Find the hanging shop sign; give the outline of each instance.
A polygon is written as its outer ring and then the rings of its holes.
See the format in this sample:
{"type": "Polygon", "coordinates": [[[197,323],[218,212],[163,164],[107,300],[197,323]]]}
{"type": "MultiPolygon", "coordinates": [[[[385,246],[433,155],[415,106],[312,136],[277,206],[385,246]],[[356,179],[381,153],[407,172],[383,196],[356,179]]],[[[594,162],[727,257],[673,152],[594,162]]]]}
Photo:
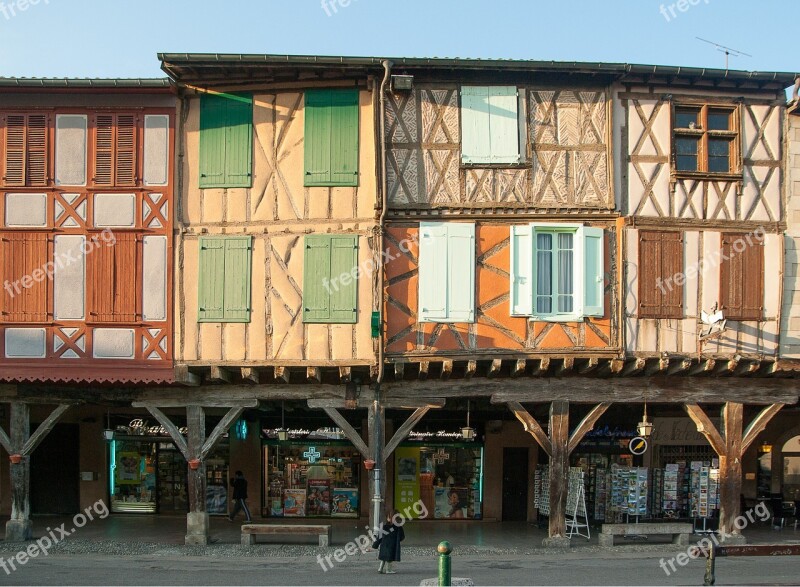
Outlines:
{"type": "Polygon", "coordinates": [[[629,451],[634,455],[638,456],[643,454],[647,451],[648,447],[648,443],[646,439],[640,436],[632,439],[629,444],[629,451]]]}
{"type": "MultiPolygon", "coordinates": [[[[347,440],[346,436],[340,428],[326,427],[313,430],[300,428],[288,430],[289,439],[324,440],[347,440]]],[[[267,439],[277,439],[279,428],[262,428],[262,436],[267,439]]]]}
{"type": "Polygon", "coordinates": [[[466,442],[470,442],[476,439],[475,437],[469,439],[465,439],[461,431],[450,432],[445,430],[440,430],[438,431],[411,431],[408,437],[408,441],[421,442],[438,441],[466,442]]]}

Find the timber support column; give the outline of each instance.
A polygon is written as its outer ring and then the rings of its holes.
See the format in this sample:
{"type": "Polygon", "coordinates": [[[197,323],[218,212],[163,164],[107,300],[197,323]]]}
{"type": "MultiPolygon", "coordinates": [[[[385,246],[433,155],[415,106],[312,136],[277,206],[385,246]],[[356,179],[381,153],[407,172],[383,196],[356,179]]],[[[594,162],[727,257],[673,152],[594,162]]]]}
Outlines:
{"type": "Polygon", "coordinates": [[[202,407],[190,404],[187,408],[187,441],[189,456],[188,485],[189,512],[187,516],[187,533],[185,539],[185,545],[208,545],[209,533],[209,517],[206,510],[206,467],[202,453],[205,440],[205,414],[202,407]]]}
{"type": "Polygon", "coordinates": [[[5,542],[20,542],[30,540],[32,536],[32,523],[30,519],[30,455],[24,455],[23,448],[30,436],[29,405],[21,402],[12,402],[10,413],[10,471],[12,506],[11,517],[6,525],[5,542]]]}
{"type": "Polygon", "coordinates": [[[371,498],[370,521],[370,528],[377,529],[384,517],[385,480],[385,463],[383,458],[385,443],[385,410],[380,400],[380,392],[376,389],[374,401],[370,404],[368,417],[369,449],[371,458],[374,462],[374,467],[372,471],[369,486],[371,498]]]}
{"type": "Polygon", "coordinates": [[[569,541],[566,530],[566,509],[569,485],[569,401],[553,401],[550,406],[549,427],[551,446],[551,453],[549,461],[549,495],[550,505],[549,528],[549,537],[542,543],[546,547],[569,547],[569,541]]]}

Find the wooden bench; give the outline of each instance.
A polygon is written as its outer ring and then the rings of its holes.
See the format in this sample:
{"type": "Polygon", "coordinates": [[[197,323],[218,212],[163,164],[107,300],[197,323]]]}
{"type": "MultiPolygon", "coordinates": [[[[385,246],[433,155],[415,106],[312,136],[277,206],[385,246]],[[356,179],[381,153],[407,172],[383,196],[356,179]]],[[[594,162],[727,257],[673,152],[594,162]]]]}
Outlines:
{"type": "Polygon", "coordinates": [[[599,546],[614,546],[614,536],[628,536],[673,535],[673,544],[682,545],[688,545],[693,531],[692,523],[681,523],[669,522],[667,523],[639,523],[617,524],[603,524],[599,538],[599,546]]]}
{"type": "Polygon", "coordinates": [[[246,524],[241,526],[241,545],[251,545],[255,544],[255,539],[257,535],[268,536],[318,536],[319,546],[329,546],[331,537],[331,525],[307,525],[285,524],[246,524]]]}

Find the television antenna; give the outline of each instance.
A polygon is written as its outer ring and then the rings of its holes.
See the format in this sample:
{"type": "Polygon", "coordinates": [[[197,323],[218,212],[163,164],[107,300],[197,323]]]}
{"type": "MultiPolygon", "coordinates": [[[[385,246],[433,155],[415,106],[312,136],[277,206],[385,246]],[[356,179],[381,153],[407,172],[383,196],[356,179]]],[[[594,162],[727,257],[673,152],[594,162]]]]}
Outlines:
{"type": "Polygon", "coordinates": [[[747,53],[734,49],[725,46],[696,36],[696,39],[711,45],[715,47],[719,51],[725,53],[725,69],[728,70],[729,60],[729,56],[740,57],[754,57],[747,53]]]}

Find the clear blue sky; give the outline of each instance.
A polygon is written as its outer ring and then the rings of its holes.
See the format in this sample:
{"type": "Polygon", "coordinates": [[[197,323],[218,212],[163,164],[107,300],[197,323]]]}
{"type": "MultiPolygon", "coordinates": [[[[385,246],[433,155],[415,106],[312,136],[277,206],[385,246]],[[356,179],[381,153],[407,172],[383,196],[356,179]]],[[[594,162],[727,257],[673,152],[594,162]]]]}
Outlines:
{"type": "Polygon", "coordinates": [[[41,0],[20,12],[20,2],[36,0],[0,0],[0,76],[106,77],[138,77],[161,76],[156,52],[217,52],[380,56],[517,58],[521,59],[597,61],[715,67],[724,67],[724,55],[694,38],[698,36],[750,53],[753,57],[732,59],[730,68],[769,71],[800,71],[796,37],[797,0],[685,0],[686,12],[679,11],[676,0],[555,0],[350,0],[349,7],[346,0],[329,0],[338,10],[323,10],[320,0],[41,0]]]}

